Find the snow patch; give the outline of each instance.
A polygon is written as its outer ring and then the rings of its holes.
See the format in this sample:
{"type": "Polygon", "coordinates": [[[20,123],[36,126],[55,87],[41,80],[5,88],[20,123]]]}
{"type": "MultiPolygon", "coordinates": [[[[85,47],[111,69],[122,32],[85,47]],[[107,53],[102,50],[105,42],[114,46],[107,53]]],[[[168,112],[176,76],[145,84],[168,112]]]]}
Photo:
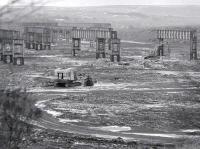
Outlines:
{"type": "Polygon", "coordinates": [[[63,113],[51,110],[43,110],[45,111],[49,114],[55,117],[57,117],[63,115],[63,113]]]}
{"type": "Polygon", "coordinates": [[[145,104],[141,106],[144,108],[161,108],[166,106],[162,104],[161,104],[145,104]]]}
{"type": "Polygon", "coordinates": [[[106,126],[104,127],[92,127],[90,128],[100,130],[107,131],[116,132],[125,131],[129,131],[132,129],[130,127],[122,126],[123,127],[117,126],[106,126]]]}
{"type": "Polygon", "coordinates": [[[59,122],[64,123],[71,123],[69,122],[73,123],[77,123],[81,121],[82,120],[77,120],[73,119],[75,120],[67,119],[61,119],[60,117],[59,122]]]}
{"type": "Polygon", "coordinates": [[[181,132],[188,133],[200,132],[200,129],[187,129],[185,130],[181,130],[181,132]]]}
{"type": "Polygon", "coordinates": [[[147,133],[123,133],[126,134],[130,134],[143,136],[156,137],[170,138],[180,138],[184,137],[184,135],[170,134],[161,134],[147,133]]]}

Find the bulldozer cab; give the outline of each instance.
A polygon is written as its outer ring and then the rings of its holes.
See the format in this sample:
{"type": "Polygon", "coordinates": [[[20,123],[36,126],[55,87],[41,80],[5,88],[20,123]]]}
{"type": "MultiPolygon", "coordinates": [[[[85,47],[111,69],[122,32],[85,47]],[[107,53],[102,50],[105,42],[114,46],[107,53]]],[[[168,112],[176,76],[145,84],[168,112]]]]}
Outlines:
{"type": "Polygon", "coordinates": [[[66,69],[57,69],[55,70],[55,74],[57,77],[57,79],[62,80],[76,81],[77,79],[77,73],[75,69],[73,68],[70,68],[66,69]]]}

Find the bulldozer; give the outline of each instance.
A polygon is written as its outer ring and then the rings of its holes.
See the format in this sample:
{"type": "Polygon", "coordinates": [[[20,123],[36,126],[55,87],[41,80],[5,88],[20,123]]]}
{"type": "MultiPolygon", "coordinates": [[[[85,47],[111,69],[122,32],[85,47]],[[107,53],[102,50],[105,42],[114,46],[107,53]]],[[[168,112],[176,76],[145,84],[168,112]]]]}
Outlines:
{"type": "Polygon", "coordinates": [[[71,87],[82,86],[82,85],[87,86],[93,86],[94,84],[93,80],[89,75],[85,78],[81,78],[77,77],[81,75],[78,75],[78,70],[75,68],[70,68],[66,69],[56,69],[55,72],[55,76],[57,76],[57,79],[54,80],[54,87],[67,87],[67,88],[71,87]]]}

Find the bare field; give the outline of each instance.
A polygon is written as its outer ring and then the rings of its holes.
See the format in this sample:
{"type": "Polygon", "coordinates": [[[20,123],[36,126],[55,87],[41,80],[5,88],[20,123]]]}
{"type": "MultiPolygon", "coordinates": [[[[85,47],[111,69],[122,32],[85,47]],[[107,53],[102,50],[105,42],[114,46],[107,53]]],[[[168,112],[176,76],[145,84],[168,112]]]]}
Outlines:
{"type": "Polygon", "coordinates": [[[70,132],[83,135],[84,134],[107,139],[121,138],[125,140],[147,140],[151,142],[176,143],[187,140],[198,140],[200,133],[199,125],[200,119],[200,93],[199,91],[200,71],[199,61],[189,61],[169,60],[165,58],[157,60],[144,60],[144,56],[152,49],[152,45],[137,43],[130,47],[124,46],[122,53],[122,63],[111,63],[109,59],[101,60],[95,60],[95,51],[85,48],[77,58],[71,58],[69,48],[61,50],[41,51],[27,50],[25,62],[25,66],[14,66],[1,63],[0,67],[2,82],[2,87],[8,84],[8,88],[13,87],[20,87],[25,89],[37,98],[36,105],[52,116],[51,123],[47,122],[45,123],[39,122],[40,126],[51,128],[58,128],[62,131],[73,129],[70,132]],[[59,68],[68,68],[70,67],[77,67],[80,73],[84,75],[90,74],[97,82],[93,87],[59,88],[47,86],[46,82],[53,79],[54,69],[59,68]]]}

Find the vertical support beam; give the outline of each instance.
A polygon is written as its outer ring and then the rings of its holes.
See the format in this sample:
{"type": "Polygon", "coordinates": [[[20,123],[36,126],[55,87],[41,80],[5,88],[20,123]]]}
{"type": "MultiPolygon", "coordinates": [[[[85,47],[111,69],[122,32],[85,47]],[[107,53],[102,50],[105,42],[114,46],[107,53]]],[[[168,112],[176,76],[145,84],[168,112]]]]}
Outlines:
{"type": "Polygon", "coordinates": [[[10,39],[4,39],[3,42],[4,46],[3,47],[3,62],[6,63],[13,63],[13,41],[10,39]]]}
{"type": "Polygon", "coordinates": [[[117,38],[117,33],[118,32],[114,31],[111,30],[110,32],[111,36],[110,36],[111,38],[109,40],[109,50],[111,50],[111,53],[110,58],[111,62],[114,62],[115,60],[115,55],[117,58],[117,62],[120,62],[121,59],[120,56],[121,43],[120,39],[117,38]]]}
{"type": "Polygon", "coordinates": [[[159,40],[159,45],[157,51],[157,56],[164,56],[164,42],[163,44],[164,39],[162,38],[157,39],[159,40]]]}
{"type": "Polygon", "coordinates": [[[197,60],[198,59],[197,52],[197,38],[196,31],[191,31],[190,34],[190,60],[197,60]]]}
{"type": "Polygon", "coordinates": [[[22,39],[18,38],[17,40],[14,40],[14,48],[13,61],[13,65],[24,65],[24,51],[23,46],[24,44],[22,39]],[[19,60],[19,64],[18,62],[19,60]]]}
{"type": "Polygon", "coordinates": [[[90,40],[90,48],[94,48],[94,41],[92,40],[90,40]]]}
{"type": "Polygon", "coordinates": [[[80,51],[81,49],[81,38],[72,38],[72,56],[74,56],[75,57],[77,53],[76,52],[76,51],[80,51]]]}
{"type": "Polygon", "coordinates": [[[99,59],[100,57],[101,54],[102,56],[102,58],[106,58],[105,47],[105,43],[106,39],[104,38],[97,38],[97,43],[96,47],[97,45],[96,50],[96,59],[99,59]]]}

